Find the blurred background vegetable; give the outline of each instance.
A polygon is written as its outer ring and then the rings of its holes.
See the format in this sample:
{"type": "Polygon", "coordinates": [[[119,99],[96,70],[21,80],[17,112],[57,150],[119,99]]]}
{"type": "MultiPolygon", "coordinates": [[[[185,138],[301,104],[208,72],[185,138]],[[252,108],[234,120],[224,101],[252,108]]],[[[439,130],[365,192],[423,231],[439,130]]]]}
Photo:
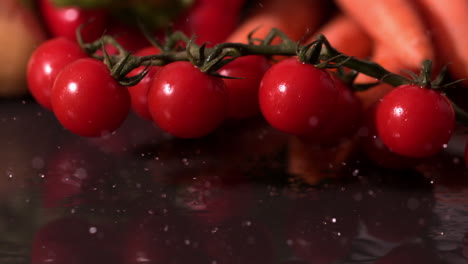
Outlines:
{"type": "Polygon", "coordinates": [[[29,57],[37,46],[45,40],[46,36],[38,18],[26,3],[22,3],[17,0],[2,0],[0,3],[0,47],[3,47],[0,51],[0,60],[2,63],[2,67],[0,67],[0,97],[7,97],[18,96],[27,94],[28,90],[26,83],[26,67],[29,57]]]}

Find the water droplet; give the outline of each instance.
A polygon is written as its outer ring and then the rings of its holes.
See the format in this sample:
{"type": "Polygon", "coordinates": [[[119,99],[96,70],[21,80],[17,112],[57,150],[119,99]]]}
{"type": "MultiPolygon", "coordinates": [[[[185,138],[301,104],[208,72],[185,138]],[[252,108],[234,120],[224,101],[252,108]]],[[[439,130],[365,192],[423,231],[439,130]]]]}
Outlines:
{"type": "Polygon", "coordinates": [[[91,234],[95,234],[97,232],[97,228],[95,227],[90,227],[89,230],[90,235],[91,234]]]}
{"type": "Polygon", "coordinates": [[[248,221],[245,221],[241,224],[244,226],[251,226],[252,224],[252,222],[247,220],[248,221]]]}
{"type": "Polygon", "coordinates": [[[212,234],[216,233],[218,231],[218,227],[214,227],[211,231],[212,234]]]}
{"type": "Polygon", "coordinates": [[[443,144],[443,148],[445,149],[449,146],[447,144],[443,144]]]}
{"type": "Polygon", "coordinates": [[[357,193],[353,195],[353,199],[356,201],[360,201],[364,198],[363,197],[362,193],[357,193]]]}
{"type": "Polygon", "coordinates": [[[184,241],[185,245],[190,245],[191,243],[191,241],[187,239],[185,240],[184,241]]]}
{"type": "Polygon", "coordinates": [[[148,214],[150,215],[154,215],[154,211],[150,209],[149,211],[148,209],[148,214]]]}
{"type": "Polygon", "coordinates": [[[187,166],[189,165],[189,162],[187,158],[182,158],[182,160],[181,160],[184,165],[187,166]]]}
{"type": "Polygon", "coordinates": [[[359,172],[358,168],[357,170],[356,168],[352,173],[353,176],[358,176],[359,172]]]}
{"type": "Polygon", "coordinates": [[[336,223],[337,221],[337,219],[335,218],[333,218],[331,219],[332,223],[336,223]]]}

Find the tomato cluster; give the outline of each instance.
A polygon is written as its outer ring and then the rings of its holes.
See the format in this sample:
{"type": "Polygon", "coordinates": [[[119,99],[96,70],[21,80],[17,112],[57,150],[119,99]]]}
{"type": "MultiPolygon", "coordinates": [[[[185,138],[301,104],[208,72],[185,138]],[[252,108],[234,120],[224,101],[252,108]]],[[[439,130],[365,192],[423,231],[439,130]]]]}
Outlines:
{"type": "MultiPolygon", "coordinates": [[[[142,118],[152,121],[160,128],[176,137],[187,138],[196,138],[205,136],[216,130],[226,119],[245,119],[260,115],[272,126],[281,131],[321,145],[335,145],[358,134],[363,138],[364,150],[380,164],[379,157],[392,161],[385,166],[393,167],[412,163],[440,152],[451,138],[455,128],[455,113],[450,101],[443,94],[415,81],[400,85],[383,98],[377,105],[365,111],[353,89],[352,83],[343,81],[340,75],[327,69],[328,65],[313,63],[299,56],[274,61],[263,55],[240,56],[214,70],[189,58],[183,61],[168,61],[165,66],[136,67],[125,77],[143,77],[139,82],[127,88],[118,79],[112,69],[116,63],[106,59],[101,50],[94,54],[86,54],[77,42],[74,33],[78,24],[93,17],[92,31],[82,31],[83,40],[95,40],[106,28],[108,19],[105,14],[97,10],[90,11],[74,10],[77,20],[69,23],[61,23],[65,10],[52,6],[48,0],[43,0],[41,5],[55,37],[39,46],[30,59],[28,70],[28,82],[31,93],[42,106],[52,111],[64,127],[78,135],[95,137],[110,133],[120,127],[131,109],[142,118]],[[97,54],[104,58],[104,62],[95,59],[97,54]]],[[[226,35],[220,28],[205,28],[205,24],[216,25],[200,14],[221,14],[220,10],[227,6],[199,0],[183,14],[181,20],[175,22],[175,27],[189,34],[198,33],[199,37],[197,41],[210,42],[210,45],[222,42],[226,35]]],[[[116,40],[127,50],[137,57],[151,56],[169,51],[169,47],[135,44],[134,40],[127,42],[119,36],[116,40]]],[[[238,17],[243,1],[230,1],[230,15],[224,15],[230,22],[222,26],[230,25],[238,17]]],[[[106,43],[106,52],[121,59],[125,54],[106,43]]]]}

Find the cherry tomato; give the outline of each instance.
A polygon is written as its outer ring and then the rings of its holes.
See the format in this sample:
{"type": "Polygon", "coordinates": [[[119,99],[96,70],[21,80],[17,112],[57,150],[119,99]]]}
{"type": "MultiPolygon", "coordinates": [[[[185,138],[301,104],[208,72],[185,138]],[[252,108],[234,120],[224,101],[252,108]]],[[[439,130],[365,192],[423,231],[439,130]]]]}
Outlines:
{"type": "Polygon", "coordinates": [[[88,23],[83,29],[81,33],[84,41],[86,42],[90,42],[95,40],[102,36],[107,26],[107,14],[102,10],[86,10],[76,7],[55,7],[51,0],[40,0],[40,9],[46,24],[53,36],[62,36],[76,41],[76,31],[79,26],[83,24],[88,23]]]}
{"type": "Polygon", "coordinates": [[[261,82],[259,92],[259,100],[261,112],[267,121],[274,127],[286,133],[300,135],[316,133],[327,121],[330,115],[335,108],[338,95],[338,90],[333,79],[329,73],[310,64],[302,63],[295,58],[291,58],[282,61],[272,66],[265,74],[261,82]]]}
{"type": "Polygon", "coordinates": [[[258,100],[258,91],[261,80],[265,72],[270,68],[270,64],[267,58],[260,56],[244,56],[246,57],[241,57],[223,67],[219,72],[222,76],[236,77],[243,78],[241,79],[224,79],[228,95],[228,108],[227,117],[234,118],[246,118],[254,116],[260,113],[260,110],[258,100]]]}
{"type": "Polygon", "coordinates": [[[149,108],[152,118],[159,127],[175,136],[183,138],[193,138],[205,136],[215,130],[222,122],[226,116],[227,104],[227,95],[224,82],[221,78],[212,76],[201,71],[189,62],[183,61],[171,63],[163,67],[156,75],[149,92],[148,101],[149,108]]]}
{"type": "Polygon", "coordinates": [[[174,25],[175,29],[179,30],[190,36],[196,36],[195,42],[200,45],[204,43],[208,43],[208,46],[213,46],[222,42],[223,42],[236,27],[239,21],[239,10],[236,10],[236,3],[224,5],[226,3],[217,1],[224,4],[209,4],[203,1],[197,3],[175,21],[174,25]],[[231,4],[233,8],[230,8],[231,4]]]}
{"type": "Polygon", "coordinates": [[[416,85],[403,85],[393,90],[384,97],[377,107],[376,120],[377,131],[384,144],[394,152],[404,156],[415,157],[429,157],[441,151],[451,138],[455,124],[455,116],[453,108],[447,98],[439,93],[433,90],[423,88],[416,85]]]}
{"type": "MultiPolygon", "coordinates": [[[[148,120],[152,120],[151,115],[148,108],[148,92],[152,82],[156,74],[161,67],[153,66],[149,71],[145,77],[137,84],[129,88],[131,99],[131,104],[133,111],[141,117],[148,120]]],[[[154,47],[148,47],[141,50],[134,54],[136,56],[145,56],[159,54],[160,50],[154,47]]],[[[144,65],[135,69],[128,74],[128,76],[136,76],[144,70],[144,65]]]]}
{"type": "Polygon", "coordinates": [[[422,162],[422,158],[416,158],[404,156],[398,154],[391,151],[382,141],[380,137],[377,132],[375,123],[376,119],[376,110],[377,104],[372,106],[365,112],[364,117],[363,125],[360,129],[359,137],[361,146],[364,152],[369,159],[373,162],[382,167],[387,168],[391,168],[395,169],[402,168],[410,168],[422,162]]]}
{"type": "MultiPolygon", "coordinates": [[[[146,47],[150,44],[144,35],[140,32],[138,28],[128,25],[118,21],[112,21],[113,25],[109,26],[109,30],[105,33],[113,37],[114,37],[117,42],[125,49],[129,52],[136,52],[146,47]]],[[[113,45],[107,44],[105,45],[107,53],[113,55],[118,54],[118,51],[113,45]]],[[[102,50],[98,50],[96,54],[102,55],[102,50]]]]}
{"type": "Polygon", "coordinates": [[[51,100],[50,97],[53,83],[55,80],[57,74],[67,65],[74,61],[87,56],[78,45],[74,42],[62,37],[58,37],[47,41],[42,44],[34,51],[29,60],[27,70],[27,79],[29,90],[38,103],[47,109],[52,110],[51,100]]]}
{"type": "Polygon", "coordinates": [[[128,90],[120,85],[111,75],[106,65],[100,61],[89,58],[80,59],[66,66],[58,75],[54,84],[51,98],[53,110],[57,118],[64,127],[77,134],[83,136],[100,136],[113,131],[119,127],[126,118],[130,108],[130,96],[128,90]]]}
{"type": "Polygon", "coordinates": [[[350,137],[356,132],[360,125],[362,113],[362,106],[360,101],[348,86],[336,77],[334,77],[336,86],[338,89],[338,96],[335,108],[331,113],[331,115],[325,125],[320,130],[317,135],[312,135],[322,144],[329,145],[329,144],[333,145],[338,143],[342,140],[350,137]]]}
{"type": "Polygon", "coordinates": [[[213,0],[198,0],[197,3],[202,6],[215,6],[219,8],[223,9],[227,12],[239,12],[243,6],[245,4],[246,0],[227,0],[223,1],[213,0]]]}

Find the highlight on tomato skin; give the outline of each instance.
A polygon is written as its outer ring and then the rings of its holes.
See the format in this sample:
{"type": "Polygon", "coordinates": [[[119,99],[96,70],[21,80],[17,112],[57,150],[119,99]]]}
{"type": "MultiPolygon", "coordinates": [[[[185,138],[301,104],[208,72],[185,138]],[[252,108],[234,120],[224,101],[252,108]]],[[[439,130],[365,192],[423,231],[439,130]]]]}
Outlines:
{"type": "Polygon", "coordinates": [[[412,168],[423,162],[426,159],[420,158],[416,158],[399,155],[388,148],[382,141],[377,131],[376,124],[376,112],[378,103],[376,103],[369,107],[364,113],[363,121],[358,133],[359,146],[368,159],[369,159],[376,164],[384,168],[395,169],[412,168]]]}

